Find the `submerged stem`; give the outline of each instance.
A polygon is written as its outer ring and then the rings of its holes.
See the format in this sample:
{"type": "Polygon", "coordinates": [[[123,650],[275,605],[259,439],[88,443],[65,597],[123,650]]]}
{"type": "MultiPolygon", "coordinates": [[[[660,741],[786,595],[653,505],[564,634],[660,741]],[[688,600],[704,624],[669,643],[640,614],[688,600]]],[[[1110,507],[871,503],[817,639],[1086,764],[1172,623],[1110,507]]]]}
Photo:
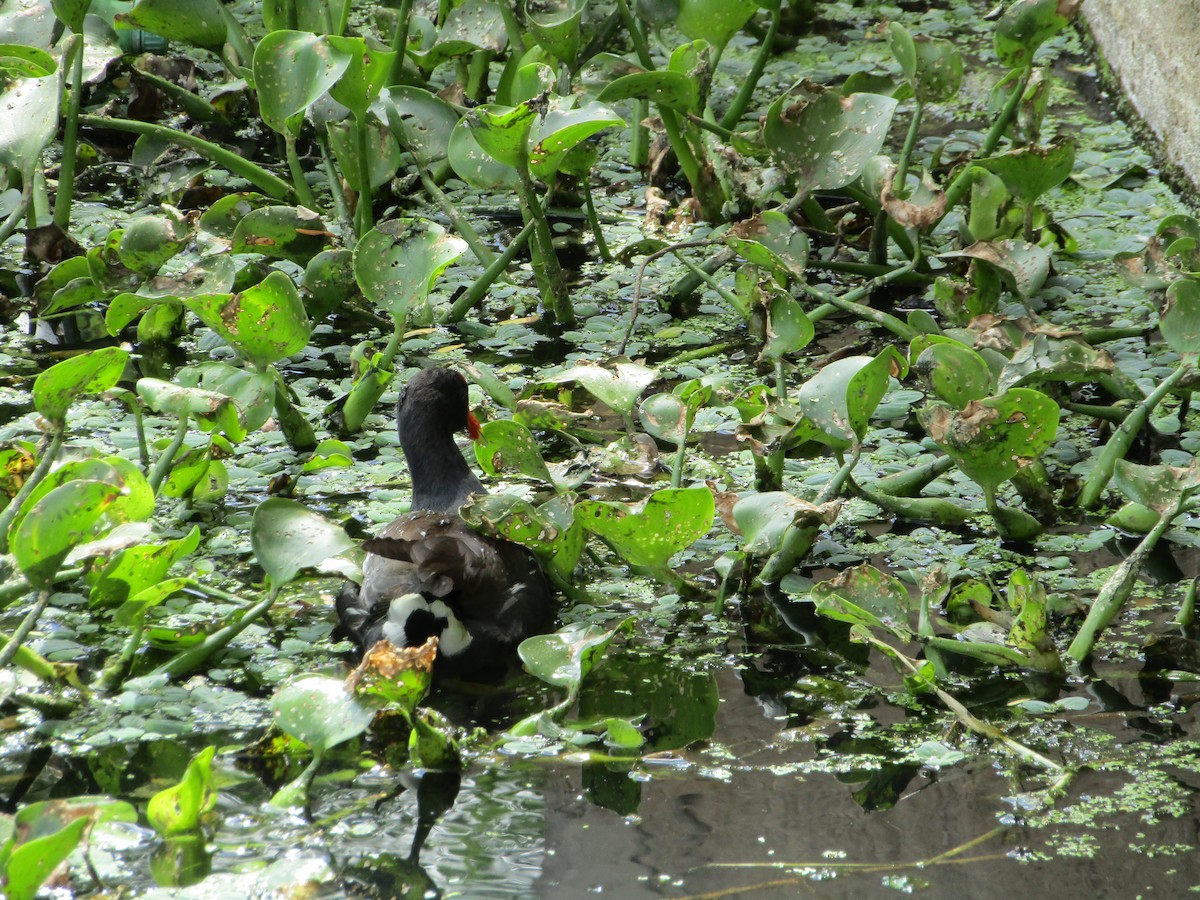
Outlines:
{"type": "Polygon", "coordinates": [[[291,199],[294,193],[292,186],[287,182],[235,152],[199,137],[164,126],[132,120],[92,115],[80,115],[79,123],[89,127],[110,129],[151,136],[186,147],[226,168],[231,172],[249,181],[257,188],[273,198],[282,200],[291,199]]]}
{"type": "Polygon", "coordinates": [[[0,670],[9,666],[26,638],[36,625],[38,620],[47,607],[51,594],[50,588],[46,587],[39,591],[38,597],[33,606],[11,636],[7,643],[0,650],[0,670]]]}
{"type": "Polygon", "coordinates": [[[782,16],[782,7],[777,7],[771,14],[770,23],[749,71],[745,77],[737,95],[720,120],[720,124],[723,128],[732,129],[740,119],[749,105],[773,48],[779,29],[782,16]]]}
{"type": "Polygon", "coordinates": [[[157,493],[187,435],[188,416],[184,415],[180,417],[176,428],[176,432],[170,444],[160,453],[153,470],[148,476],[147,480],[152,490],[157,493]]]}
{"type": "Polygon", "coordinates": [[[451,324],[461,321],[467,313],[481,302],[493,283],[505,272],[508,266],[529,241],[534,229],[534,223],[530,222],[514,237],[506,249],[462,295],[453,304],[440,320],[444,323],[451,324]]]}

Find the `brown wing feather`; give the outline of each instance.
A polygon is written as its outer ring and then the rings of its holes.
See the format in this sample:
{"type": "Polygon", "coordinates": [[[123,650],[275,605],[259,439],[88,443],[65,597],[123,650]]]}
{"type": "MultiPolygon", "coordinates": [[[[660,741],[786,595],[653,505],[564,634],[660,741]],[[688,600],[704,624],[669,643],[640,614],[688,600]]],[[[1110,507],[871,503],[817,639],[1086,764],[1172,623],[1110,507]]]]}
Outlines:
{"type": "Polygon", "coordinates": [[[548,625],[552,608],[550,588],[534,556],[525,548],[507,541],[481,536],[456,515],[417,512],[396,519],[363,545],[369,554],[364,565],[364,589],[342,619],[349,624],[353,620],[358,627],[350,629],[362,643],[369,643],[387,616],[391,599],[416,592],[445,600],[473,636],[473,652],[486,648],[491,652],[501,652],[548,625]]]}

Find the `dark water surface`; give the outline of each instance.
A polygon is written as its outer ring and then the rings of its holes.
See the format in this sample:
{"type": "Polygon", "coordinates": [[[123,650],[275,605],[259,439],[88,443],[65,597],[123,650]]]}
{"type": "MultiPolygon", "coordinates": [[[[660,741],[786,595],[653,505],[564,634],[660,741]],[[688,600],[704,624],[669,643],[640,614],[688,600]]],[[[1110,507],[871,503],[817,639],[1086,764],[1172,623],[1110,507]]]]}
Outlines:
{"type": "MultiPolygon", "coordinates": [[[[1187,814],[1152,823],[1133,815],[1113,815],[1087,833],[1090,858],[1072,858],[1060,849],[1072,840],[1070,826],[1053,831],[1022,825],[1021,784],[1013,784],[986,764],[960,765],[940,771],[911,769],[898,774],[898,798],[892,808],[867,810],[855,799],[864,777],[792,771],[798,762],[813,762],[819,745],[802,733],[786,732],[728,668],[716,676],[722,701],[711,745],[639,764],[628,778],[635,781],[636,812],[620,814],[587,801],[597,782],[583,767],[560,763],[497,765],[465,775],[456,803],[432,829],[420,854],[420,864],[447,896],[478,898],[537,897],[559,900],[594,898],[804,897],[849,898],[915,893],[926,898],[1181,897],[1200,881],[1189,853],[1173,860],[1168,847],[1195,847],[1200,826],[1200,809],[1194,800],[1187,814]],[[1165,848],[1153,856],[1128,853],[1134,845],[1165,848]]],[[[410,791],[363,817],[343,820],[331,842],[334,854],[408,852],[417,808],[410,791]]],[[[1110,795],[1130,779],[1122,774],[1083,772],[1070,782],[1058,809],[1096,795],[1110,795]]],[[[1080,719],[1122,726],[1125,717],[1084,712],[1080,719]]]]}

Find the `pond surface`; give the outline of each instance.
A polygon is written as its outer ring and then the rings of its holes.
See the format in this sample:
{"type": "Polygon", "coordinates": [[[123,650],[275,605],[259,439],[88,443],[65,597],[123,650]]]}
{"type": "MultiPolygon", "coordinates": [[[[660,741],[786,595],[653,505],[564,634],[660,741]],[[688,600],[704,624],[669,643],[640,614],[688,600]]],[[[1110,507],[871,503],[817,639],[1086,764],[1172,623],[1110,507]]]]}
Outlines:
{"type": "MultiPolygon", "coordinates": [[[[1108,679],[1131,690],[1128,698],[1108,688],[1071,716],[1060,742],[1095,741],[1099,732],[1128,747],[1115,753],[1136,762],[1139,771],[1082,771],[1066,783],[1050,817],[1032,797],[1044,786],[1040,772],[1012,773],[985,758],[939,770],[908,763],[879,766],[869,744],[853,736],[854,720],[840,727],[821,715],[798,725],[784,697],[750,694],[734,667],[713,673],[721,700],[712,739],[706,746],[652,756],[631,764],[483,758],[462,775],[399,776],[382,771],[360,776],[352,786],[323,786],[312,815],[320,828],[287,818],[261,819],[262,787],[249,784],[222,797],[221,827],[210,844],[212,872],[246,873],[273,859],[293,873],[307,865],[320,881],[334,868],[353,886],[350,895],[393,897],[547,898],[874,897],[908,894],[937,898],[988,897],[1176,897],[1195,889],[1199,875],[1190,861],[1200,825],[1199,777],[1194,766],[1151,763],[1162,734],[1148,719],[1136,673],[1108,679]],[[1151,804],[1136,796],[1139,777],[1160,796],[1151,804]],[[419,842],[416,867],[411,861],[414,840],[419,842]],[[406,892],[419,885],[433,893],[406,892]]],[[[856,715],[884,726],[898,714],[881,702],[856,715]]],[[[238,887],[223,893],[219,874],[198,897],[237,896],[238,887]]],[[[317,892],[319,896],[344,896],[334,882],[317,892]]],[[[125,857],[136,868],[143,849],[125,857]]]]}
{"type": "MultiPolygon", "coordinates": [[[[274,790],[298,775],[304,753],[275,747],[267,698],[298,673],[344,671],[333,640],[335,576],[304,579],[285,590],[273,620],[251,628],[206,674],[177,686],[131,685],[126,691],[91,696],[68,716],[47,700],[5,706],[0,723],[0,794],[9,804],[104,793],[143,808],[151,795],[179,780],[192,754],[216,745],[218,798],[209,841],[161,841],[144,821],[96,826],[86,858],[44,896],[166,897],[657,898],[793,897],[1084,898],[1180,897],[1200,890],[1200,675],[1194,630],[1168,627],[1198,563],[1195,520],[1184,516],[1157,552],[1131,602],[1085,671],[1059,678],[966,664],[945,689],[1020,746],[968,732],[937,698],[902,678],[892,660],[787,595],[750,592],[717,602],[635,576],[610,554],[589,560],[586,602],[564,606],[562,622],[612,628],[630,614],[638,619],[586,681],[576,710],[579,720],[634,719],[645,746],[636,751],[570,734],[513,735],[515,723],[558,702],[564,694],[520,673],[502,687],[443,685],[428,702],[460,726],[485,728],[461,774],[414,772],[405,757],[392,762],[386,731],[332,752],[316,778],[307,815],[268,808],[274,790]]],[[[1139,324],[1157,300],[1117,279],[1111,254],[1141,247],[1162,216],[1185,207],[1153,173],[1152,161],[1108,108],[1076,35],[1056,37],[1050,108],[1082,140],[1075,185],[1050,195],[1056,221],[1079,236],[1080,251],[1061,254],[1035,306],[1056,325],[1139,324]]],[[[1060,524],[1030,544],[1002,541],[984,524],[947,529],[901,525],[858,499],[782,586],[792,596],[865,560],[914,582],[936,566],[1002,583],[1017,566],[1035,571],[1055,599],[1058,621],[1071,616],[1136,544],[1094,518],[1060,524]]],[[[196,572],[245,597],[262,588],[247,538],[254,507],[289,476],[300,477],[300,495],[323,514],[365,534],[406,507],[407,478],[388,416],[374,414],[353,444],[354,465],[304,471],[278,433],[253,433],[228,462],[229,497],[184,505],[161,524],[176,539],[199,523],[204,541],[196,572]]],[[[836,80],[860,69],[895,68],[885,44],[866,33],[882,17],[962,41],[971,65],[959,103],[932,107],[928,135],[955,132],[976,143],[987,123],[990,53],[984,3],[860,4],[820,3],[818,29],[770,64],[761,90],[770,97],[802,76],[836,80]]],[[[532,384],[543,367],[614,356],[626,324],[632,275],[591,258],[576,271],[581,323],[557,340],[506,316],[530,311],[529,295],[506,283],[492,290],[503,320],[410,332],[403,348],[411,364],[489,361],[515,391],[532,384]]],[[[760,380],[744,325],[707,294],[696,318],[681,321],[644,306],[629,354],[660,366],[658,386],[727,373],[740,385],[760,380]],[[715,357],[696,350],[725,340],[733,344],[715,357]]],[[[119,646],[89,614],[85,588],[62,587],[29,644],[52,661],[77,663],[93,678],[119,646]]],[[[366,325],[338,319],[282,367],[314,424],[347,385],[352,343],[366,325]]],[[[744,490],[754,479],[753,459],[733,436],[738,417],[727,407],[702,410],[689,477],[744,490]]],[[[867,477],[918,464],[933,448],[909,419],[915,391],[894,381],[871,431],[867,477]]],[[[11,328],[2,335],[6,380],[0,387],[0,439],[37,438],[27,381],[45,362],[46,345],[11,328]]],[[[167,600],[152,659],[166,658],[166,641],[229,615],[238,599],[196,592],[167,600]]],[[[614,190],[599,201],[618,241],[641,237],[645,185],[615,185],[630,174],[608,143],[601,168],[614,190]]],[[[114,426],[113,405],[86,403],[71,424],[77,440],[135,455],[129,421],[114,426]]],[[[714,561],[738,542],[719,527],[676,559],[677,568],[715,588],[714,561]]],[[[857,324],[827,319],[817,330],[818,355],[873,351],[880,337],[857,324]]],[[[1152,383],[1164,370],[1157,348],[1139,336],[1105,344],[1126,373],[1152,383]]],[[[829,457],[787,462],[788,489],[814,495],[837,467],[829,457]]],[[[1097,427],[1088,423],[1061,434],[1050,455],[1060,473],[1073,474],[1097,427]]],[[[613,476],[592,486],[592,495],[628,499],[648,492],[648,481],[613,476]]],[[[209,331],[183,341],[192,360],[232,355],[209,331]]],[[[754,39],[742,35],[727,50],[725,80],[745,72],[754,39]]],[[[1177,427],[1174,462],[1200,448],[1194,416],[1177,427]]],[[[665,264],[646,276],[645,296],[663,295],[681,272],[665,264]]],[[[979,490],[959,474],[939,489],[979,505],[979,490]]],[[[138,360],[144,375],[176,365],[171,352],[138,360]]],[[[0,633],[12,633],[26,608],[0,607],[0,633]]],[[[440,290],[447,296],[474,276],[452,268],[440,290]]],[[[603,433],[618,430],[607,410],[590,421],[603,433]]],[[[925,296],[903,289],[901,305],[925,309],[925,296]]],[[[552,454],[569,459],[575,447],[560,439],[552,454]]],[[[171,423],[147,417],[161,438],[171,423]]]]}

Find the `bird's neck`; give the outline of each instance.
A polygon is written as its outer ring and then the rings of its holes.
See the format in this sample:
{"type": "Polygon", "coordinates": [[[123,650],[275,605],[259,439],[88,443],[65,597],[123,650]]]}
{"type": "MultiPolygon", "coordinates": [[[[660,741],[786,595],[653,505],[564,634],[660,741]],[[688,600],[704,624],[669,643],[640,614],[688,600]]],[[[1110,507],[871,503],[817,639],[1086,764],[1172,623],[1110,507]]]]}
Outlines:
{"type": "Polygon", "coordinates": [[[423,443],[418,449],[402,439],[402,446],[409,468],[413,486],[412,509],[456,512],[471,493],[484,492],[484,488],[467,463],[452,436],[443,434],[434,441],[423,443]]]}

